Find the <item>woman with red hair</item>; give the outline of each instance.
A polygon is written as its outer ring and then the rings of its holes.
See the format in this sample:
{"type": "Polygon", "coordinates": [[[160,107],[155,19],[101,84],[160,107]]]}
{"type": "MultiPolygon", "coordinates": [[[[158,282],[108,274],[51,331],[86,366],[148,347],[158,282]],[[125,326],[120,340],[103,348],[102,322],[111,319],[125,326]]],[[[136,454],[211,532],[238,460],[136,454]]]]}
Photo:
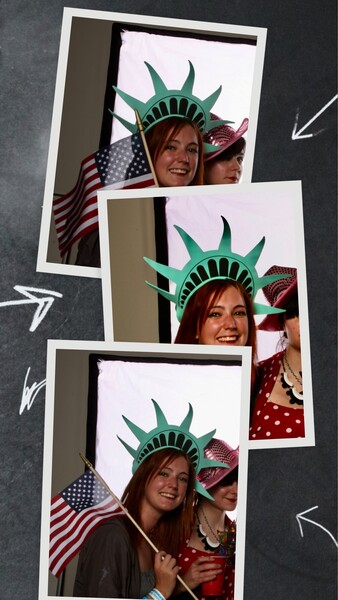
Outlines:
{"type": "Polygon", "coordinates": [[[134,459],[132,466],[133,475],[121,497],[126,516],[117,516],[103,523],[89,536],[80,553],[73,595],[77,597],[112,598],[149,598],[153,600],[165,600],[171,596],[174,590],[179,569],[176,559],[184,541],[190,534],[193,522],[194,489],[212,498],[195,477],[204,468],[211,466],[224,467],[223,462],[204,456],[204,449],[216,430],[197,438],[189,429],[194,414],[191,405],[186,416],[180,425],[169,424],[159,405],[153,400],[158,425],[146,432],[123,416],[125,422],[140,442],[135,450],[120,438],[119,439],[134,459]],[[132,517],[133,521],[128,518],[128,514],[132,517]],[[135,521],[140,528],[135,527],[135,521]]]}
{"type": "Polygon", "coordinates": [[[254,386],[256,374],[255,366],[257,341],[252,299],[242,285],[238,282],[227,280],[214,280],[205,284],[194,293],[186,305],[174,343],[209,344],[227,346],[250,346],[252,350],[252,387],[254,386]]]}
{"type": "Polygon", "coordinates": [[[180,544],[191,528],[194,481],[194,468],[185,454],[175,449],[165,449],[151,455],[140,466],[125,489],[122,500],[125,507],[160,551],[156,554],[129,519],[125,517],[116,517],[104,523],[92,533],[81,551],[74,588],[74,597],[82,597],[141,598],[155,588],[161,595],[158,600],[169,597],[174,589],[179,569],[176,564],[180,544]]]}
{"type": "Polygon", "coordinates": [[[185,118],[171,117],[152,127],[146,137],[148,147],[158,182],[159,187],[169,187],[193,185],[203,185],[203,142],[200,130],[196,123],[185,118]]]}
{"type": "MultiPolygon", "coordinates": [[[[205,99],[201,99],[193,94],[195,75],[194,67],[189,60],[189,73],[181,89],[169,90],[151,65],[145,63],[152,79],[155,93],[146,102],[142,102],[114,86],[116,92],[138,115],[145,137],[156,178],[158,187],[170,187],[194,185],[203,185],[204,181],[203,150],[212,151],[214,146],[203,143],[203,133],[220,124],[217,119],[212,121],[210,111],[221,92],[221,86],[205,99]]],[[[94,231],[83,237],[80,242],[76,264],[84,266],[100,266],[100,255],[98,231],[94,231]]],[[[138,131],[137,123],[130,123],[114,112],[110,111],[133,135],[138,131]]],[[[223,123],[229,121],[219,121],[223,123]]]]}
{"type": "Polygon", "coordinates": [[[244,257],[231,250],[231,231],[228,221],[222,216],[223,232],[217,248],[204,251],[188,233],[178,226],[174,226],[180,235],[189,254],[189,259],[181,270],[145,258],[145,261],[161,275],[168,278],[177,285],[174,293],[146,282],[167,299],[175,303],[177,319],[180,323],[174,343],[205,344],[228,346],[250,346],[252,350],[252,387],[255,383],[256,331],[254,314],[269,314],[281,311],[277,308],[255,302],[256,293],[260,288],[286,276],[280,273],[259,277],[255,266],[264,246],[265,240],[264,236],[244,257]]]}

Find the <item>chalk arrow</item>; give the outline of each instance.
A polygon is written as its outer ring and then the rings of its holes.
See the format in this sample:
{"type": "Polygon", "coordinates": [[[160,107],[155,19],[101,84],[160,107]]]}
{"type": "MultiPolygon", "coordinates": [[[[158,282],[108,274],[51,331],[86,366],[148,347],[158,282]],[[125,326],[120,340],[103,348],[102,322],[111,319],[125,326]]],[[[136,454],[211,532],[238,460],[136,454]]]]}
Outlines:
{"type": "Polygon", "coordinates": [[[337,541],[331,533],[324,527],[320,524],[314,521],[309,519],[306,517],[304,517],[304,515],[318,508],[318,506],[315,506],[311,508],[296,515],[296,518],[300,529],[301,537],[304,537],[304,535],[302,527],[301,520],[311,523],[320,528],[324,531],[330,536],[337,548],[338,548],[338,543],[337,541]]]}
{"type": "Polygon", "coordinates": [[[326,109],[338,99],[338,93],[317,113],[297,132],[298,121],[299,115],[299,109],[297,113],[294,126],[292,133],[291,139],[294,140],[308,138],[312,137],[321,133],[325,129],[321,129],[316,132],[302,135],[303,131],[309,127],[326,109]]]}
{"type": "Polygon", "coordinates": [[[48,290],[24,286],[17,285],[13,288],[27,299],[17,300],[13,300],[0,303],[0,307],[27,304],[39,304],[35,312],[29,331],[34,332],[37,328],[47,313],[54,301],[56,297],[62,298],[62,294],[60,293],[48,290]],[[44,297],[39,297],[33,294],[44,294],[44,297]]]}

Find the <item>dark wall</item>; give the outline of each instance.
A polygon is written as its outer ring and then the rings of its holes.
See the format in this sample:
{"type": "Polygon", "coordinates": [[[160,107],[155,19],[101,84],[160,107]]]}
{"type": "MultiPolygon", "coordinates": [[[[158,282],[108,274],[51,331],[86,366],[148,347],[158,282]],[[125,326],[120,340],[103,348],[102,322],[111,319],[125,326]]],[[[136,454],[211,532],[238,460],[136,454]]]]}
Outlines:
{"type": "MultiPolygon", "coordinates": [[[[315,116],[336,94],[336,4],[333,0],[305,2],[260,0],[167,1],[123,0],[67,2],[70,7],[93,9],[264,27],[268,30],[254,169],[253,181],[303,180],[303,189],[316,439],[316,448],[250,451],[244,600],[259,600],[264,597],[276,600],[333,600],[336,596],[336,546],[328,532],[312,523],[303,522],[304,538],[300,534],[295,514],[318,507],[304,516],[318,523],[336,537],[337,426],[336,351],[336,104],[332,103],[303,133],[319,133],[309,138],[292,140],[291,136],[298,110],[300,128],[315,116]]],[[[1,599],[6,600],[32,600],[38,596],[38,577],[44,405],[46,339],[104,339],[100,280],[36,273],[36,261],[63,5],[59,0],[45,1],[2,0],[0,34],[2,52],[1,75],[1,153],[0,222],[1,256],[0,300],[1,318],[1,501],[1,599]],[[40,323],[31,324],[38,304],[11,302],[30,299],[13,286],[40,289],[32,294],[44,298],[48,289],[54,302],[40,323]],[[22,402],[24,387],[28,388],[25,406],[22,402]]]]}

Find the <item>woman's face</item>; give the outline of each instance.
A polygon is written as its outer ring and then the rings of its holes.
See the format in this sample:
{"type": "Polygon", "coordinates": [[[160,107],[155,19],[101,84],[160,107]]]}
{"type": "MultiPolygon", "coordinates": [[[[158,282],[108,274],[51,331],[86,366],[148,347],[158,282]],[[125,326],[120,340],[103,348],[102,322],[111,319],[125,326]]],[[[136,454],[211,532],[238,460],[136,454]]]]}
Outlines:
{"type": "Polygon", "coordinates": [[[200,330],[197,334],[200,344],[225,345],[231,345],[245,346],[248,340],[249,332],[249,325],[246,307],[244,299],[238,289],[231,285],[221,294],[209,311],[207,317],[200,330]]]}
{"type": "Polygon", "coordinates": [[[299,351],[300,351],[300,327],[299,316],[294,317],[289,319],[285,319],[284,323],[284,327],[287,334],[288,342],[289,346],[299,351]]]}
{"type": "Polygon", "coordinates": [[[199,149],[197,136],[193,128],[187,124],[171,138],[170,135],[163,146],[154,165],[155,171],[160,187],[169,186],[186,186],[190,184],[194,177],[198,166],[199,156],[199,149]]]}
{"type": "Polygon", "coordinates": [[[163,467],[159,469],[158,473],[150,480],[146,486],[143,501],[143,508],[147,508],[158,513],[159,517],[163,514],[177,508],[183,501],[185,497],[188,485],[189,477],[189,467],[186,457],[179,456],[163,467]]]}
{"type": "Polygon", "coordinates": [[[205,179],[207,184],[235,184],[239,182],[242,172],[244,154],[244,150],[229,159],[224,159],[207,161],[205,164],[205,179]]]}
{"type": "Polygon", "coordinates": [[[236,480],[232,484],[228,485],[217,485],[213,489],[208,491],[210,492],[215,501],[211,504],[220,510],[225,511],[231,511],[236,509],[237,503],[237,494],[238,484],[236,480]]]}

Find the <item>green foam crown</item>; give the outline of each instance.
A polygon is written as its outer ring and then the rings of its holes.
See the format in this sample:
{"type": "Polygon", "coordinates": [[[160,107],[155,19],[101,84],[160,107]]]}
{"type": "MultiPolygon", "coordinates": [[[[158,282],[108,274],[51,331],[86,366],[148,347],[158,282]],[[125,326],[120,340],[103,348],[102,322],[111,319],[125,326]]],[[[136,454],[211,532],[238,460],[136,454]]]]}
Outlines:
{"type": "MultiPolygon", "coordinates": [[[[145,261],[159,273],[176,284],[176,288],[173,294],[150,283],[146,283],[167,299],[175,303],[178,321],[181,321],[186,305],[193,294],[202,286],[212,280],[230,280],[238,282],[244,287],[253,300],[259,289],[277,280],[291,276],[287,274],[281,274],[259,277],[255,267],[265,244],[265,236],[245,257],[231,251],[231,231],[227,220],[222,216],[224,228],[220,243],[217,249],[204,252],[198,245],[183,229],[176,225],[175,226],[183,241],[191,258],[181,270],[158,263],[144,256],[145,261]]],[[[253,302],[254,314],[272,314],[285,311],[266,305],[253,302]]]]}
{"type": "MultiPolygon", "coordinates": [[[[152,80],[155,93],[147,102],[143,102],[114,86],[112,87],[115,91],[134,111],[138,111],[145,132],[160,121],[174,116],[188,119],[195,122],[203,133],[222,124],[228,124],[234,122],[223,120],[211,120],[210,112],[217,100],[223,87],[221,86],[209,96],[203,100],[194,95],[192,91],[195,78],[195,72],[192,64],[189,60],[189,74],[181,89],[172,90],[168,89],[163,81],[155,70],[149,63],[145,62],[152,80]]],[[[137,123],[131,123],[118,115],[114,112],[110,111],[132,134],[138,131],[137,123]]],[[[209,145],[215,152],[215,146],[209,145]]],[[[208,152],[208,147],[204,149],[208,152]]]]}
{"type": "MultiPolygon", "coordinates": [[[[179,450],[187,454],[195,469],[196,476],[202,468],[211,467],[219,467],[230,468],[226,463],[209,459],[204,456],[204,449],[216,432],[216,429],[198,438],[190,431],[189,431],[193,416],[193,409],[189,402],[189,409],[187,414],[180,425],[175,425],[169,424],[162,410],[155,400],[152,400],[155,409],[157,421],[157,426],[149,432],[143,430],[129,420],[126,416],[122,416],[129,428],[139,441],[139,446],[135,449],[125,442],[118,436],[118,438],[133,458],[132,472],[134,473],[143,461],[152,454],[164,448],[171,448],[179,450]]],[[[207,497],[213,499],[210,495],[200,483],[196,478],[195,485],[195,490],[207,497]]]]}

